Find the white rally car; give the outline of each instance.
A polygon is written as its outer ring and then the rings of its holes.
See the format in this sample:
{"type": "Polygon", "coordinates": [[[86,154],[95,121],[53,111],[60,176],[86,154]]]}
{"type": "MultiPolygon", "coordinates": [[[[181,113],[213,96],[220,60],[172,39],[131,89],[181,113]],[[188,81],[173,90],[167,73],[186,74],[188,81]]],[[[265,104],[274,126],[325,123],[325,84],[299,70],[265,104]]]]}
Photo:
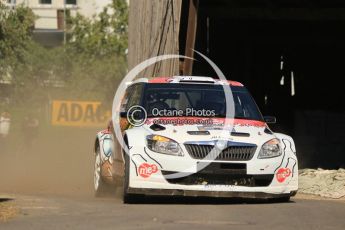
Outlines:
{"type": "Polygon", "coordinates": [[[232,81],[222,81],[206,77],[195,77],[179,76],[170,78],[141,79],[129,85],[121,105],[120,123],[113,125],[111,121],[107,129],[98,133],[95,143],[95,158],[94,187],[97,195],[101,194],[109,185],[114,184],[119,187],[123,187],[123,198],[125,203],[130,202],[143,195],[163,195],[231,197],[273,199],[283,201],[288,201],[290,197],[295,195],[298,189],[298,166],[295,147],[293,139],[289,136],[271,131],[267,124],[275,122],[275,117],[263,117],[251,95],[241,83],[232,81]],[[224,85],[230,86],[233,102],[234,115],[231,119],[227,115],[224,85]],[[120,141],[115,137],[114,126],[116,125],[120,127],[125,145],[120,145],[120,141]]]}

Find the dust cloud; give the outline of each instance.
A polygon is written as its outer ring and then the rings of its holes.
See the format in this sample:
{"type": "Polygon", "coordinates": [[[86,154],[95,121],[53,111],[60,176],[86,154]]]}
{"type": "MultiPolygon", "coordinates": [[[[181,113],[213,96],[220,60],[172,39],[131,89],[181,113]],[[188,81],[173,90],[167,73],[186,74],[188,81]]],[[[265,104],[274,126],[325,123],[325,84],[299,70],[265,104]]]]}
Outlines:
{"type": "Polygon", "coordinates": [[[93,146],[96,134],[101,128],[88,128],[56,127],[50,126],[48,122],[40,126],[38,135],[28,144],[24,133],[17,118],[12,120],[10,133],[0,148],[0,193],[28,194],[29,195],[45,195],[88,196],[93,196],[93,146]]]}

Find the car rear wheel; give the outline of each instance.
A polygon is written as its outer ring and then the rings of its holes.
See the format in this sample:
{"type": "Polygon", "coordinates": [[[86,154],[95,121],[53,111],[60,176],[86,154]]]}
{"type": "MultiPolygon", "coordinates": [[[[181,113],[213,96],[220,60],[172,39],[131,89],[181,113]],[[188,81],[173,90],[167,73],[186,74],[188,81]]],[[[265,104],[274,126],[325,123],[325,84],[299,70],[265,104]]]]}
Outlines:
{"type": "Polygon", "coordinates": [[[95,196],[98,197],[104,196],[109,190],[109,185],[106,184],[103,180],[101,174],[101,164],[100,147],[98,146],[96,150],[94,163],[94,186],[95,196]]]}

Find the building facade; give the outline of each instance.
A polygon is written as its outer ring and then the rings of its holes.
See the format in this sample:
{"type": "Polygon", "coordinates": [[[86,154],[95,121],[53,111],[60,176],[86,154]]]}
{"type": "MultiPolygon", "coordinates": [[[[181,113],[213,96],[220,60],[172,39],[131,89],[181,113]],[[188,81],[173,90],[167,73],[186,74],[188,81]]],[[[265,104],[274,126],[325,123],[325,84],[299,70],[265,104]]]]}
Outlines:
{"type": "Polygon", "coordinates": [[[95,15],[102,11],[104,7],[111,3],[111,0],[4,0],[7,4],[13,7],[22,4],[31,8],[38,18],[35,24],[35,29],[40,30],[42,29],[47,30],[63,30],[64,20],[64,10],[69,11],[72,16],[78,13],[82,14],[86,17],[91,18],[95,15]]]}

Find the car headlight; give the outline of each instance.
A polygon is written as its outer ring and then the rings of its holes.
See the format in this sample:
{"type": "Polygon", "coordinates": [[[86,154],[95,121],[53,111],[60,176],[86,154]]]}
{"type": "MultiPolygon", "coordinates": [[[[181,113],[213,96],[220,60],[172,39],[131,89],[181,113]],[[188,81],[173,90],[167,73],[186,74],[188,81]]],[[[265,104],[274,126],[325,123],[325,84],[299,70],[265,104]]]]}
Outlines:
{"type": "Polygon", "coordinates": [[[280,148],[280,143],[279,139],[275,138],[270,140],[263,145],[259,153],[258,158],[260,159],[277,157],[281,155],[282,153],[281,146],[280,148]]]}
{"type": "Polygon", "coordinates": [[[149,149],[155,152],[171,155],[178,156],[183,156],[183,154],[179,145],[176,141],[173,140],[162,136],[156,135],[151,135],[147,136],[147,145],[149,149]]]}

